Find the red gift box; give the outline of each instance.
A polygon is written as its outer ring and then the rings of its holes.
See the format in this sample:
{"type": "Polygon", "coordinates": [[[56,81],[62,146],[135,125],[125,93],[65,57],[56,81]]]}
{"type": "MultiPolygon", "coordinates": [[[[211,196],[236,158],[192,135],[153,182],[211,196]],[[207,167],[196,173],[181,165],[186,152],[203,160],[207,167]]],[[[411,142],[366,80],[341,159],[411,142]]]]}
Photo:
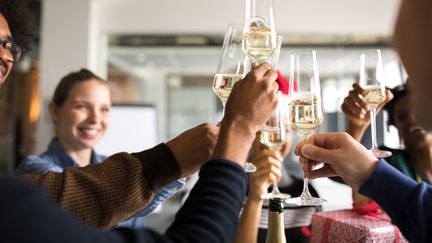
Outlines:
{"type": "Polygon", "coordinates": [[[334,211],[320,212],[314,214],[312,220],[312,231],[311,242],[319,243],[334,242],[368,242],[408,242],[402,235],[397,227],[390,222],[389,216],[384,213],[372,216],[358,214],[351,210],[338,210],[334,211]]]}

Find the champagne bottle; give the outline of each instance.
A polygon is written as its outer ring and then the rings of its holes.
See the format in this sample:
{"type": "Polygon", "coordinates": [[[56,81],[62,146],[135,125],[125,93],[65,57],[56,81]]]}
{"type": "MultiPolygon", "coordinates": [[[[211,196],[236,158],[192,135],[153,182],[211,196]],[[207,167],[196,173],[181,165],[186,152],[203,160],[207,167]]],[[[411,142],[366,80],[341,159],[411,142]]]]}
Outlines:
{"type": "Polygon", "coordinates": [[[269,205],[268,224],[266,239],[265,243],[286,243],[285,231],[284,222],[284,208],[283,204],[282,199],[278,198],[271,198],[270,201],[269,205]]]}

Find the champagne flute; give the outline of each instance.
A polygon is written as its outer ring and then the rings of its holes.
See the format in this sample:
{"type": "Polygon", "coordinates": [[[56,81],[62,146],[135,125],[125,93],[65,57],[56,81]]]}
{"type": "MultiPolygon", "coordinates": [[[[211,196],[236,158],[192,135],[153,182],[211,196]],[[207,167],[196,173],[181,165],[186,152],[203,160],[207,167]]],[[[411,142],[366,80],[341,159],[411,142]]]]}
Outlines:
{"type": "Polygon", "coordinates": [[[243,50],[253,62],[260,63],[264,62],[276,52],[277,48],[277,37],[275,27],[273,4],[273,0],[246,0],[245,19],[244,25],[243,50]]]}
{"type": "Polygon", "coordinates": [[[237,24],[229,24],[227,30],[225,34],[221,52],[215,76],[213,82],[212,87],[214,92],[220,99],[224,108],[233,87],[235,83],[243,78],[246,74],[246,67],[248,67],[248,61],[247,57],[242,50],[242,42],[243,34],[242,36],[243,25],[237,24]]]}
{"type": "MultiPolygon", "coordinates": [[[[269,149],[277,152],[275,153],[280,153],[280,149],[286,142],[287,131],[286,126],[286,110],[285,108],[286,104],[283,99],[282,93],[279,90],[277,95],[278,103],[276,109],[272,113],[270,118],[265,124],[260,132],[260,142],[264,145],[269,149]]],[[[277,182],[273,182],[272,192],[261,195],[261,199],[270,199],[274,198],[287,199],[291,197],[289,194],[284,193],[280,193],[277,182]]]]}
{"type": "Polygon", "coordinates": [[[384,75],[381,52],[379,49],[364,51],[360,54],[360,74],[359,83],[366,92],[364,99],[369,105],[370,109],[371,131],[371,135],[372,145],[370,150],[373,155],[378,158],[382,158],[391,156],[393,154],[389,151],[379,150],[377,145],[376,130],[376,109],[378,105],[385,101],[385,92],[384,75]]]}
{"type": "MultiPolygon", "coordinates": [[[[215,76],[212,84],[212,88],[214,92],[221,100],[223,107],[223,113],[225,113],[225,106],[229,96],[236,82],[242,79],[247,73],[246,67],[250,67],[249,61],[242,49],[243,29],[243,25],[239,24],[229,24],[225,34],[221,52],[215,76]]],[[[252,163],[246,162],[244,168],[246,172],[252,172],[256,171],[256,167],[252,163]]]]}
{"type": "MultiPolygon", "coordinates": [[[[312,131],[320,125],[323,121],[323,115],[321,98],[320,83],[316,58],[316,52],[313,50],[301,50],[290,53],[290,76],[289,80],[290,84],[289,97],[288,119],[292,127],[299,133],[303,140],[305,140],[311,135],[312,131]]],[[[286,200],[287,204],[302,205],[320,205],[327,201],[324,199],[313,197],[309,192],[307,171],[304,171],[304,182],[302,194],[298,197],[286,200]]]]}

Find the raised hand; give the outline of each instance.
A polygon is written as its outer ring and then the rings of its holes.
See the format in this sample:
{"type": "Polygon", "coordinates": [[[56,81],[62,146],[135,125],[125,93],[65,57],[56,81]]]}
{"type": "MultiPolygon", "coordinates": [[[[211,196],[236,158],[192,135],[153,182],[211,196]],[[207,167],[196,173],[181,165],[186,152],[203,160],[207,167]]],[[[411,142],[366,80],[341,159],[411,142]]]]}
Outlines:
{"type": "Polygon", "coordinates": [[[274,182],[278,182],[281,177],[281,170],[283,158],[278,152],[270,150],[260,143],[258,138],[256,139],[253,146],[252,150],[252,154],[249,160],[258,168],[255,172],[250,174],[249,193],[249,197],[259,198],[263,194],[267,193],[269,186],[274,182]]]}
{"type": "MultiPolygon", "coordinates": [[[[370,123],[370,109],[368,103],[362,98],[366,95],[366,91],[357,83],[352,84],[353,90],[351,90],[341,106],[341,109],[348,119],[347,132],[352,136],[359,142],[363,136],[365,131],[370,123]]],[[[386,97],[385,101],[377,106],[377,114],[382,108],[382,107],[392,99],[393,99],[393,94],[388,90],[386,90],[386,97]]]]}
{"type": "Polygon", "coordinates": [[[259,138],[256,138],[251,151],[250,161],[252,161],[258,169],[253,173],[249,174],[250,178],[249,183],[249,191],[240,220],[240,222],[235,239],[232,243],[257,242],[257,236],[263,202],[261,195],[267,192],[268,188],[273,181],[279,181],[281,177],[281,165],[282,157],[275,152],[270,150],[260,143],[259,138]]]}
{"type": "Polygon", "coordinates": [[[338,175],[342,177],[346,183],[356,191],[360,188],[363,183],[368,179],[376,167],[378,159],[371,154],[368,150],[346,133],[321,133],[309,137],[308,141],[303,142],[298,145],[295,150],[296,155],[301,156],[301,163],[316,161],[322,162],[325,164],[322,168],[314,170],[309,169],[309,177],[312,178],[325,177],[338,175]]]}
{"type": "Polygon", "coordinates": [[[251,71],[241,80],[236,83],[229,97],[226,105],[225,112],[221,125],[221,130],[220,135],[213,158],[224,159],[228,159],[236,162],[243,166],[256,134],[262,127],[265,122],[269,119],[270,115],[277,105],[277,99],[276,95],[277,89],[277,85],[275,81],[277,77],[277,73],[273,70],[269,64],[265,63],[258,66],[253,65],[251,71]]]}
{"type": "Polygon", "coordinates": [[[260,130],[262,126],[268,119],[271,113],[276,107],[277,103],[276,94],[278,87],[276,82],[277,74],[269,64],[265,63],[258,66],[254,64],[252,66],[252,70],[246,75],[244,79],[238,82],[234,87],[229,100],[227,102],[226,112],[223,121],[225,119],[242,121],[247,127],[249,127],[256,132],[260,130]]]}
{"type": "Polygon", "coordinates": [[[200,169],[203,164],[208,161],[213,152],[218,138],[219,132],[219,127],[214,126],[209,124],[202,124],[198,126],[188,130],[171,140],[166,143],[173,153],[177,160],[180,167],[181,173],[181,177],[185,177],[191,175],[200,169]]]}

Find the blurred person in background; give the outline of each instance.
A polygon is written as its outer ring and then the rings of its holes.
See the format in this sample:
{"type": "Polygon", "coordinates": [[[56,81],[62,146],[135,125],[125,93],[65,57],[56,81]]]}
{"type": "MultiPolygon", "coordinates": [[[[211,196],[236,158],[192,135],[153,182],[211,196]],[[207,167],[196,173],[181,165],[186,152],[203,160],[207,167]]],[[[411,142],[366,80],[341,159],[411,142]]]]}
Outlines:
{"type": "MultiPolygon", "coordinates": [[[[432,186],[426,182],[419,183],[405,175],[382,159],[377,159],[368,150],[352,137],[346,133],[323,133],[310,136],[309,141],[299,144],[296,148],[296,154],[300,155],[302,163],[312,164],[317,161],[325,163],[324,167],[313,171],[309,166],[309,174],[311,178],[338,175],[355,191],[371,198],[377,202],[391,218],[392,222],[397,225],[409,242],[432,242],[432,186]]],[[[432,56],[432,2],[428,0],[402,0],[395,28],[394,37],[395,46],[410,79],[412,109],[419,125],[423,126],[429,132],[432,128],[432,115],[428,111],[432,105],[430,94],[432,87],[432,78],[430,57],[432,56]]]]}
{"type": "MultiPolygon", "coordinates": [[[[378,107],[388,112],[388,125],[392,125],[397,129],[401,143],[401,149],[394,149],[381,145],[380,149],[386,150],[392,152],[392,156],[385,158],[387,162],[394,166],[404,174],[419,182],[425,181],[430,184],[432,180],[432,134],[420,126],[417,122],[409,106],[410,100],[409,83],[403,85],[397,86],[392,89],[387,90],[387,97],[385,102],[378,107]]],[[[369,108],[366,102],[361,98],[365,91],[355,83],[354,88],[345,99],[342,105],[342,110],[348,119],[348,127],[347,132],[351,135],[359,142],[362,138],[365,131],[370,123],[369,108]]]]}
{"type": "MultiPolygon", "coordinates": [[[[67,167],[75,168],[103,162],[108,156],[99,154],[94,150],[94,146],[102,139],[109,125],[111,105],[111,96],[108,82],[102,79],[87,69],[82,69],[75,72],[71,72],[62,78],[56,88],[52,99],[49,105],[49,111],[55,127],[55,136],[51,141],[46,151],[40,155],[31,155],[26,157],[20,164],[16,170],[16,175],[43,173],[50,171],[61,173],[67,167]]],[[[119,224],[119,226],[138,228],[144,227],[145,222],[144,217],[151,213],[158,205],[172,195],[179,189],[183,187],[184,183],[182,180],[176,180],[158,191],[150,203],[144,209],[137,213],[130,219],[119,224]]]]}

